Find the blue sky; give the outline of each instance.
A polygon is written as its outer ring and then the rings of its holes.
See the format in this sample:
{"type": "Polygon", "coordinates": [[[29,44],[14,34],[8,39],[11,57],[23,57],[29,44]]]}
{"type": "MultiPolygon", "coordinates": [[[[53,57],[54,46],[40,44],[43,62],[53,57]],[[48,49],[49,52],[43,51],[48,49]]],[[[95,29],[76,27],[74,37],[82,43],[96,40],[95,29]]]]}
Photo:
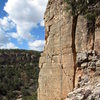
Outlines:
{"type": "Polygon", "coordinates": [[[45,43],[44,39],[45,35],[44,23],[43,18],[46,7],[48,0],[15,0],[0,0],[0,49],[17,49],[15,48],[22,49],[35,50],[42,51],[45,43]]]}

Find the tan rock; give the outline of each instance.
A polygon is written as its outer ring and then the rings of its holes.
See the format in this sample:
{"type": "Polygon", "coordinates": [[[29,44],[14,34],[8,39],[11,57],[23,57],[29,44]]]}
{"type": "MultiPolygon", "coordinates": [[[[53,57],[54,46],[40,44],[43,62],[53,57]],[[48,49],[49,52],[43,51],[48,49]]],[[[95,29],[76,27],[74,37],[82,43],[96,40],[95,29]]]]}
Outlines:
{"type": "MultiPolygon", "coordinates": [[[[39,81],[38,96],[38,100],[58,100],[65,99],[68,93],[73,90],[73,78],[74,74],[73,61],[73,57],[71,45],[71,40],[72,42],[71,35],[71,27],[72,25],[71,16],[66,13],[65,8],[66,5],[64,4],[63,0],[49,0],[48,3],[44,18],[45,19],[46,37],[46,42],[44,51],[42,55],[41,56],[39,65],[41,69],[40,68],[39,81]]],[[[77,52],[86,51],[87,47],[86,42],[86,36],[87,32],[86,25],[86,21],[84,17],[79,16],[76,34],[76,50],[77,52]]],[[[99,35],[100,29],[96,31],[96,41],[99,41],[98,43],[99,43],[100,37],[99,35]]],[[[99,51],[99,47],[95,45],[97,51],[98,49],[99,51]]],[[[77,73],[76,74],[77,76],[77,73]]]]}

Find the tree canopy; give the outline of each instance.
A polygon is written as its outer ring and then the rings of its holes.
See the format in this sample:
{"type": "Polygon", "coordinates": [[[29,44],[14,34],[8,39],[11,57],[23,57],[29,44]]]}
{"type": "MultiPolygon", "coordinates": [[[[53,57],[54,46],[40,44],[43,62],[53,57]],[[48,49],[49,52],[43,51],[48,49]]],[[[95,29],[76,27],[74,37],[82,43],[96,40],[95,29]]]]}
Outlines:
{"type": "Polygon", "coordinates": [[[96,12],[95,5],[99,2],[100,2],[99,0],[65,0],[66,4],[67,2],[67,6],[66,10],[70,12],[70,14],[74,16],[75,15],[83,15],[87,17],[93,16],[92,17],[97,15],[96,12]]]}

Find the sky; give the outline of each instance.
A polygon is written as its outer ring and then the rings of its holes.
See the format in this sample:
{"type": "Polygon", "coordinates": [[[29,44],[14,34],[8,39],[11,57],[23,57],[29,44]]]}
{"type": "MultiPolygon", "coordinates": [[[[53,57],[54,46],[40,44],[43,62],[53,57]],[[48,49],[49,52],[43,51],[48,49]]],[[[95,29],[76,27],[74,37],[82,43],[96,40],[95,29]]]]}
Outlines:
{"type": "Polygon", "coordinates": [[[42,51],[44,47],[45,42],[44,40],[45,36],[44,21],[43,19],[45,10],[46,10],[46,7],[48,0],[0,0],[0,49],[22,49],[33,50],[42,51]]]}

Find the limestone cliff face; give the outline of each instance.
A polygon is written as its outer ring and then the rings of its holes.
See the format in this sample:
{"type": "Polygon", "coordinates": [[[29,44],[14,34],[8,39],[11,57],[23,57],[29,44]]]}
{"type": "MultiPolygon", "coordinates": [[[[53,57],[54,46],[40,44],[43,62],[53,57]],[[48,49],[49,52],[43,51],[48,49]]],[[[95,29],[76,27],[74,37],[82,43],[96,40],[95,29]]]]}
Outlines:
{"type": "MultiPolygon", "coordinates": [[[[71,44],[72,39],[71,37],[71,33],[72,19],[70,15],[66,13],[65,8],[66,5],[63,0],[49,0],[48,3],[44,18],[45,20],[45,39],[46,43],[45,45],[44,52],[41,54],[39,66],[40,66],[39,82],[38,95],[38,100],[64,100],[69,92],[73,90],[74,80],[74,66],[72,50],[71,44]]],[[[79,15],[77,28],[76,35],[76,52],[82,52],[87,50],[86,40],[87,32],[86,23],[86,19],[80,16],[79,15]]],[[[98,47],[96,44],[100,42],[99,38],[100,38],[99,34],[100,30],[100,28],[99,27],[96,31],[96,42],[95,46],[97,51],[98,47]]],[[[90,45],[91,47],[91,44],[90,45]]]]}
{"type": "MultiPolygon", "coordinates": [[[[27,63],[34,61],[34,62],[38,62],[38,58],[35,56],[34,51],[32,52],[31,50],[30,52],[26,51],[26,52],[23,50],[14,50],[16,51],[12,50],[3,50],[5,51],[1,50],[0,51],[0,62],[1,66],[3,63],[4,65],[7,64],[5,65],[10,64],[8,65],[20,63],[23,62],[23,63],[27,62],[25,63],[29,62],[27,63]]],[[[37,52],[36,51],[36,53],[37,53],[37,52]]]]}

